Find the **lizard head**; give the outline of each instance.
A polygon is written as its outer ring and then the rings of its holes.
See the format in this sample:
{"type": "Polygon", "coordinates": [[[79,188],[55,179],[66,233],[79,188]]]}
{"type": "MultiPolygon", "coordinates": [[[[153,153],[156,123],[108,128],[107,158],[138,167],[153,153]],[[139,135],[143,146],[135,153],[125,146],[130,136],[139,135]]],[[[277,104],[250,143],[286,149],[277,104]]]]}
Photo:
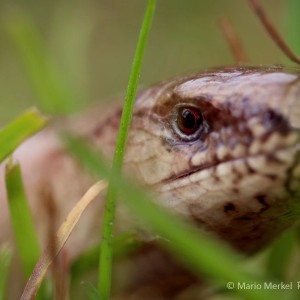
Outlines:
{"type": "Polygon", "coordinates": [[[300,136],[300,80],[299,73],[285,70],[279,67],[269,68],[231,68],[200,73],[165,83],[147,90],[140,95],[137,101],[128,143],[126,165],[147,185],[151,186],[158,194],[162,205],[173,208],[177,212],[211,232],[230,242],[234,247],[247,252],[253,252],[274,238],[281,231],[294,222],[293,213],[300,176],[300,160],[299,156],[300,136]]]}

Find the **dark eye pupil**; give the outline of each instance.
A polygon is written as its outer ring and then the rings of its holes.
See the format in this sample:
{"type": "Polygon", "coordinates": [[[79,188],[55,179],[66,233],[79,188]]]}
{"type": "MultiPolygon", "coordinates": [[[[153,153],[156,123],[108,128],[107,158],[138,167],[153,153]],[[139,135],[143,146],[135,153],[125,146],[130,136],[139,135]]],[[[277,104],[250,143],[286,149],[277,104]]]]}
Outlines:
{"type": "Polygon", "coordinates": [[[182,121],[182,125],[187,129],[193,129],[195,125],[196,121],[196,117],[195,114],[188,109],[184,109],[182,112],[182,116],[181,117],[182,121]]]}
{"type": "Polygon", "coordinates": [[[195,108],[183,108],[178,111],[178,126],[181,131],[185,134],[189,134],[188,135],[192,134],[197,131],[197,130],[202,123],[203,121],[202,115],[200,111],[195,108]]]}

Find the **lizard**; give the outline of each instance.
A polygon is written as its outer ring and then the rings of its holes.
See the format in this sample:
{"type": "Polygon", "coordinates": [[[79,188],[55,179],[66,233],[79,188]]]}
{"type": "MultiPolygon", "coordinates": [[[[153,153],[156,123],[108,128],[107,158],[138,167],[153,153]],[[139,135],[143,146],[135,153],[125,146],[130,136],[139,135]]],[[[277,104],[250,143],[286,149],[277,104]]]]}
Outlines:
{"type": "MultiPolygon", "coordinates": [[[[127,146],[124,164],[124,172],[134,177],[143,185],[154,191],[158,198],[158,203],[185,219],[220,238],[242,253],[254,253],[269,243],[283,231],[294,223],[293,210],[299,190],[300,164],[299,152],[300,140],[300,81],[298,68],[288,69],[280,66],[248,67],[234,66],[200,72],[166,81],[140,92],[136,100],[127,146]]],[[[42,243],[46,243],[49,224],[59,225],[73,206],[94,181],[65,150],[59,138],[61,128],[75,132],[89,141],[111,160],[113,154],[122,108],[117,105],[110,109],[94,109],[82,117],[75,117],[65,121],[59,121],[27,141],[13,155],[21,164],[25,187],[42,243]],[[49,202],[54,208],[55,213],[49,214],[49,202]]],[[[93,207],[87,210],[65,247],[71,260],[98,240],[105,198],[93,203],[93,207]]],[[[0,243],[11,237],[4,184],[4,169],[2,165],[1,170],[1,194],[0,243]]],[[[118,221],[123,229],[133,216],[121,216],[118,221]]]]}

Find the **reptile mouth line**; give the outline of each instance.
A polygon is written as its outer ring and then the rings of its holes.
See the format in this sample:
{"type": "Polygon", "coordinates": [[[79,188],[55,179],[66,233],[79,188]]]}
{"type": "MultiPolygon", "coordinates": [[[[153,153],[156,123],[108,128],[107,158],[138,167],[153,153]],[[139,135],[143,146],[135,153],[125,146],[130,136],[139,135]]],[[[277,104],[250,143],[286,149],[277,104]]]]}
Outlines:
{"type": "MultiPolygon", "coordinates": [[[[281,164],[286,163],[279,158],[275,156],[281,151],[293,151],[293,156],[300,152],[300,142],[298,142],[293,145],[285,147],[280,147],[275,150],[271,153],[266,151],[266,153],[262,152],[252,155],[247,156],[243,156],[231,159],[220,161],[216,161],[215,163],[205,164],[197,167],[187,172],[183,172],[177,175],[171,176],[162,181],[160,184],[170,184],[182,180],[202,171],[209,170],[213,169],[220,165],[227,163],[239,161],[239,160],[244,161],[246,165],[250,172],[260,172],[255,170],[248,164],[247,159],[253,158],[258,157],[256,158],[263,157],[267,157],[271,160],[275,161],[281,164]]],[[[297,162],[294,160],[291,166],[292,168],[297,162]]],[[[183,184],[183,186],[187,184],[183,184]]]]}

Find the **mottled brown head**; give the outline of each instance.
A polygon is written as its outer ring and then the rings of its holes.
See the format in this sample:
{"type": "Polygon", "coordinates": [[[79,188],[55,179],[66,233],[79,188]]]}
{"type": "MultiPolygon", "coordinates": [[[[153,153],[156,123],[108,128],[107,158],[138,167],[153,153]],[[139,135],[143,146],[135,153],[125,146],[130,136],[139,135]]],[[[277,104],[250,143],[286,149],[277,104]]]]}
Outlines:
{"type": "Polygon", "coordinates": [[[254,251],[270,240],[293,222],[290,218],[283,217],[290,212],[295,201],[296,186],[300,175],[299,152],[300,104],[300,77],[296,70],[290,71],[277,67],[269,68],[231,68],[200,73],[184,78],[180,78],[152,88],[142,93],[137,101],[128,147],[126,165],[146,184],[154,187],[161,199],[163,205],[173,207],[176,211],[232,243],[236,247],[248,252],[254,251]]]}

